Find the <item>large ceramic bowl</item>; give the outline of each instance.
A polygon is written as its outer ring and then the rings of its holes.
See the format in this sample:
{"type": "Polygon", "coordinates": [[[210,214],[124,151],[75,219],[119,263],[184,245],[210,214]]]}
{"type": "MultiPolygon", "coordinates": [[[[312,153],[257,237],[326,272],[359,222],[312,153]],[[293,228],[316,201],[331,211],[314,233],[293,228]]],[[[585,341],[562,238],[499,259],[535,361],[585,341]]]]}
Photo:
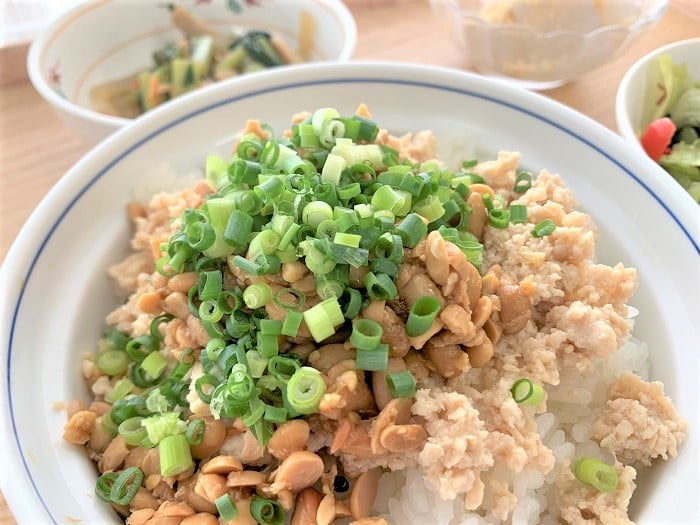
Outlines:
{"type": "Polygon", "coordinates": [[[500,149],[520,150],[527,168],[546,167],[561,174],[599,226],[598,260],[611,264],[621,261],[638,269],[640,286],[631,304],[639,309],[635,335],[648,342],[651,353],[651,378],[664,381],[680,412],[690,420],[689,438],[677,459],[641,473],[632,516],[640,523],[697,523],[698,437],[700,433],[698,372],[700,263],[700,231],[695,204],[682,192],[663,184],[627,143],[598,124],[550,100],[473,75],[442,69],[397,64],[347,64],[343,65],[309,65],[266,72],[184,97],[180,102],[159,108],[107,139],[66,174],[35,211],[7,255],[0,279],[0,360],[2,488],[20,523],[63,523],[69,518],[88,523],[116,523],[116,516],[92,495],[96,473],[84,451],[61,440],[66,413],[51,408],[58,401],[89,397],[80,374],[80,355],[93,348],[103,326],[103,317],[116,303],[104,269],[128,252],[129,226],[124,209],[128,201],[145,199],[156,190],[180,188],[192,181],[192,173],[201,171],[206,153],[230,151],[233,135],[248,117],[256,117],[282,131],[296,110],[332,106],[347,114],[361,102],[368,103],[376,120],[395,132],[433,128],[446,158],[493,155],[500,149]]]}
{"type": "MultiPolygon", "coordinates": [[[[153,51],[181,37],[181,33],[171,24],[166,2],[158,0],[102,0],[82,3],[56,20],[33,42],[28,56],[27,67],[31,81],[37,90],[53,107],[69,127],[93,144],[133,120],[100,113],[89,95],[92,88],[106,82],[124,78],[151,67],[153,51]]],[[[297,49],[301,30],[311,31],[310,61],[343,61],[350,58],[356,43],[356,26],[352,16],[341,0],[276,0],[254,1],[234,0],[176,1],[198,19],[225,34],[234,28],[264,30],[282,37],[292,49],[297,49]]]]}

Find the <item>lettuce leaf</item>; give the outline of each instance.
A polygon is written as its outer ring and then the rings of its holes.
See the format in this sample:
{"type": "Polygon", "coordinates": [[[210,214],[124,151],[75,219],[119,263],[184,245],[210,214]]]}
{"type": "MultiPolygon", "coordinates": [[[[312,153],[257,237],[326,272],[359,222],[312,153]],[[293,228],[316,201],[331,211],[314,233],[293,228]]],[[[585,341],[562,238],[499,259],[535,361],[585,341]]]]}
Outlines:
{"type": "Polygon", "coordinates": [[[646,107],[648,113],[646,123],[650,122],[668,115],[670,111],[680,96],[690,86],[685,64],[675,65],[669,54],[664,54],[659,57],[659,69],[652,76],[647,93],[646,107]]]}
{"type": "Polygon", "coordinates": [[[683,92],[671,108],[670,113],[671,119],[678,128],[682,128],[687,126],[700,127],[700,88],[693,87],[683,92]]]}
{"type": "Polygon", "coordinates": [[[670,153],[659,158],[659,164],[675,178],[693,197],[698,202],[700,202],[700,138],[691,144],[680,142],[673,146],[670,153]]]}

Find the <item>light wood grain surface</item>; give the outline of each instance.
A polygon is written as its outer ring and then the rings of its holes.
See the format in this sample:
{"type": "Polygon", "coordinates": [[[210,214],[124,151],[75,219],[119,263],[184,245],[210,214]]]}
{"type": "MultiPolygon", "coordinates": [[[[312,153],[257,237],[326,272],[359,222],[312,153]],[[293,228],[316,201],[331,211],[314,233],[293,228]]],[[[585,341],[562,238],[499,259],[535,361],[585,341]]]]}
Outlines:
{"type": "MultiPolygon", "coordinates": [[[[52,186],[90,147],[65,127],[49,106],[34,90],[17,69],[23,65],[4,60],[0,65],[1,77],[18,79],[0,89],[0,261],[4,261],[7,251],[27,218],[52,186]]],[[[456,46],[441,33],[441,26],[433,19],[427,0],[409,0],[394,4],[387,2],[358,2],[351,7],[358,26],[358,41],[354,58],[359,59],[393,60],[468,69],[456,46]]],[[[614,130],[614,98],[617,87],[626,70],[644,54],[669,42],[700,36],[700,0],[671,0],[668,11],[659,24],[620,56],[602,67],[583,76],[577,81],[544,94],[576,109],[614,130]]],[[[0,525],[15,524],[0,493],[0,525]]]]}

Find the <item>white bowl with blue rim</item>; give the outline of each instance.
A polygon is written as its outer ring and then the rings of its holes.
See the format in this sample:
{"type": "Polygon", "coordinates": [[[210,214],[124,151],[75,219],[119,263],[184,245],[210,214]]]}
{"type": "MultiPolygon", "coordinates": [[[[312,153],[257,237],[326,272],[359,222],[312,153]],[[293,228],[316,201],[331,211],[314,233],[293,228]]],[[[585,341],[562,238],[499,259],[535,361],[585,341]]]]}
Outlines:
{"type": "Polygon", "coordinates": [[[526,169],[546,168],[561,175],[599,227],[598,261],[610,264],[620,262],[638,269],[639,287],[630,304],[640,310],[634,334],[650,345],[652,378],[663,381],[681,413],[690,421],[689,437],[676,459],[639,473],[639,488],[633,500],[632,517],[640,523],[697,523],[698,435],[700,429],[698,376],[700,261],[700,229],[696,206],[690,197],[660,182],[646,162],[626,142],[593,121],[551,100],[468,73],[408,64],[354,63],[331,65],[307,65],[270,71],[244,78],[236,84],[222,84],[157,109],[107,139],[70,170],[35,210],[10,250],[0,274],[0,408],[1,485],[19,523],[64,523],[68,517],[88,523],[117,523],[117,517],[93,495],[96,472],[82,448],[65,444],[61,438],[66,413],[51,409],[55,402],[89,397],[80,374],[80,355],[92,349],[102,330],[104,315],[117,304],[104,269],[127,254],[130,229],[124,209],[129,201],[147,199],[154,191],[184,188],[202,169],[206,154],[230,152],[234,135],[248,118],[259,118],[278,130],[283,130],[297,110],[331,106],[350,114],[361,101],[369,105],[377,122],[395,132],[433,129],[443,156],[448,159],[492,156],[501,149],[521,151],[526,169]]]}
{"type": "MultiPolygon", "coordinates": [[[[33,42],[28,55],[27,66],[30,79],[35,88],[71,129],[93,145],[134,119],[100,113],[90,94],[93,87],[151,68],[153,52],[180,38],[182,33],[171,24],[168,3],[160,0],[127,1],[123,0],[103,0],[99,2],[83,2],[57,19],[33,42]]],[[[266,31],[279,36],[293,49],[297,49],[301,31],[310,32],[304,39],[310,42],[309,61],[346,61],[352,56],[356,41],[356,26],[351,13],[341,0],[209,0],[179,3],[196,18],[225,34],[234,29],[241,31],[253,29],[266,31]]],[[[227,80],[236,82],[238,78],[227,80]]]]}

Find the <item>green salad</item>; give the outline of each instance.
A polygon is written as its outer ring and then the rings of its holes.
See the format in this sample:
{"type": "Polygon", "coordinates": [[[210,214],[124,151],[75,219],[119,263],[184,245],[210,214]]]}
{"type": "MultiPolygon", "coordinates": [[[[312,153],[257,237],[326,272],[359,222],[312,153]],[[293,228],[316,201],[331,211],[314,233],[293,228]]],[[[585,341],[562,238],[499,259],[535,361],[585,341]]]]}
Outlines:
{"type": "Polygon", "coordinates": [[[694,80],[689,77],[685,64],[674,64],[669,55],[662,55],[659,59],[659,81],[647,92],[647,114],[644,122],[650,122],[640,139],[642,146],[650,157],[657,162],[687,190],[696,201],[700,203],[700,80],[694,80]]]}

